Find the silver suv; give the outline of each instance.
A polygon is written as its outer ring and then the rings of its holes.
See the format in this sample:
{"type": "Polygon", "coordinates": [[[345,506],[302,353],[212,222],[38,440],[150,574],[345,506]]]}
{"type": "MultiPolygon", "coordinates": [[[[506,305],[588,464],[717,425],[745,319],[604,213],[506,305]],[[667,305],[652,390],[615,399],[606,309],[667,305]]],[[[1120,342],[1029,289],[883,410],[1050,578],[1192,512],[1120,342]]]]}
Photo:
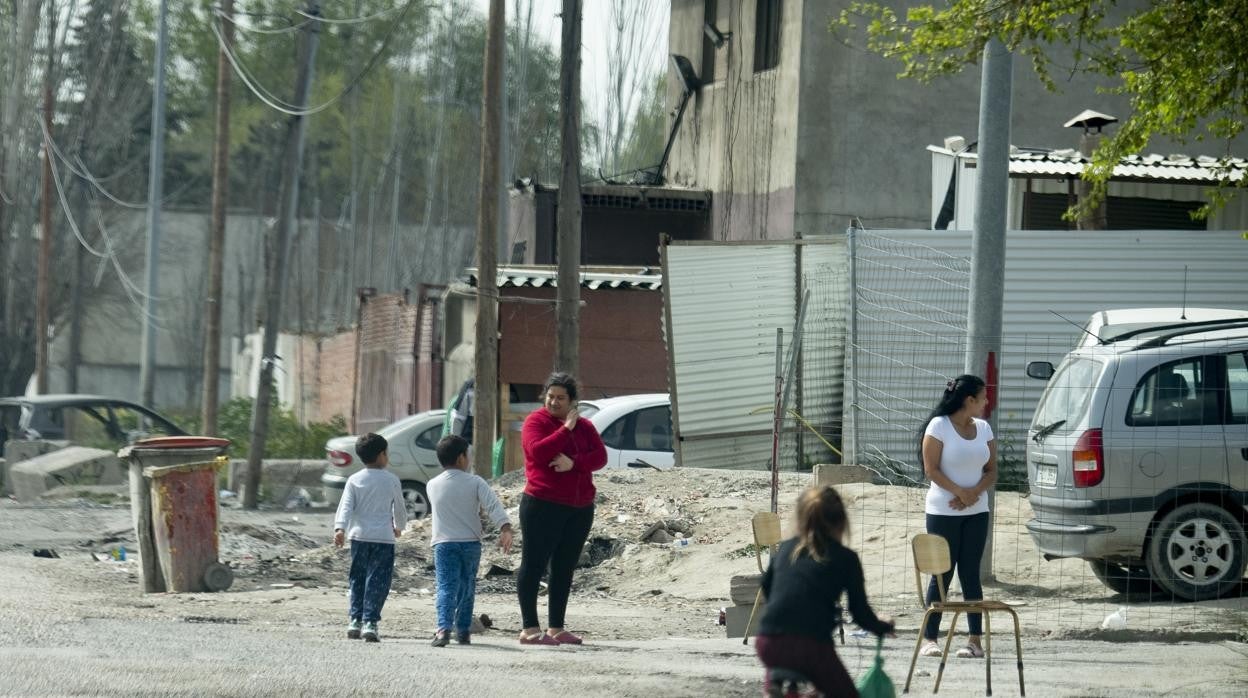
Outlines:
{"type": "Polygon", "coordinates": [[[1026,526],[1046,559],[1075,557],[1087,559],[1099,579],[1117,592],[1145,591],[1155,585],[1171,595],[1190,600],[1212,599],[1239,590],[1248,554],[1245,530],[1248,519],[1248,319],[1227,319],[1149,323],[1111,335],[1099,335],[1075,349],[1056,367],[1040,361],[1027,365],[1028,376],[1049,379],[1029,431],[1027,449],[1030,502],[1035,516],[1026,526]]]}

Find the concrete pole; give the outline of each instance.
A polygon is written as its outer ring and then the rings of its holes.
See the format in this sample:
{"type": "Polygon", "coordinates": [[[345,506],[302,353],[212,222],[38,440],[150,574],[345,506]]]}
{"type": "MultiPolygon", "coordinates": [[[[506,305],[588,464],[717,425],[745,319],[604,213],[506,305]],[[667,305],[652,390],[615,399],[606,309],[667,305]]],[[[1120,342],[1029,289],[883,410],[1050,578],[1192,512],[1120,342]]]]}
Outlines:
{"type": "Polygon", "coordinates": [[[141,346],[140,380],[141,402],[149,407],[154,405],[154,388],[156,355],[155,298],[158,292],[158,283],[161,201],[163,197],[163,157],[165,114],[165,71],[166,49],[168,39],[167,18],[168,11],[167,0],[160,1],[158,19],[158,32],[154,62],[154,88],[149,165],[148,216],[145,296],[141,346]]]}
{"type": "Polygon", "coordinates": [[[474,362],[475,378],[473,466],[476,474],[488,478],[492,476],[492,453],[498,425],[498,309],[497,272],[498,196],[501,150],[505,16],[505,0],[491,0],[488,18],[484,66],[479,201],[476,248],[478,288],[475,336],[476,341],[474,362]]]}
{"type": "MultiPolygon", "coordinates": [[[[1012,55],[999,40],[993,39],[984,47],[979,118],[976,208],[974,213],[967,345],[964,369],[966,373],[981,376],[988,385],[989,407],[985,417],[996,432],[996,408],[1001,342],[1008,189],[1008,171],[1012,86],[1012,55]]],[[[992,579],[992,526],[980,571],[982,580],[992,579]]],[[[995,496],[989,492],[990,511],[994,508],[995,496]]]]}
{"type": "MultiPolygon", "coordinates": [[[[282,323],[282,307],[291,234],[298,208],[299,176],[304,150],[307,116],[293,114],[289,123],[278,215],[270,265],[266,275],[266,307],[263,330],[261,367],[252,417],[247,473],[243,495],[243,508],[253,509],[257,508],[262,465],[262,458],[267,439],[268,418],[273,397],[273,379],[276,357],[276,346],[282,323]]],[[[306,46],[296,81],[294,103],[299,110],[305,110],[313,77],[320,21],[312,21],[307,24],[306,46]]],[[[306,14],[312,17],[319,16],[318,2],[308,0],[306,14]]]]}

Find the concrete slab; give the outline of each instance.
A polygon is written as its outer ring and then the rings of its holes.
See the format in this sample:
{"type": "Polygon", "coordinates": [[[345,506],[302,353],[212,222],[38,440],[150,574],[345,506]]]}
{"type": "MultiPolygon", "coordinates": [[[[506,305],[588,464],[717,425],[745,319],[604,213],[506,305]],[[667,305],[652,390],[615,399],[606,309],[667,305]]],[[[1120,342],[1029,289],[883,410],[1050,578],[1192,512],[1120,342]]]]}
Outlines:
{"type": "Polygon", "coordinates": [[[120,461],[113,452],[99,449],[71,446],[16,463],[9,468],[9,476],[14,495],[19,501],[26,502],[34,500],[50,489],[68,485],[111,485],[124,483],[120,461]]]}
{"type": "MultiPolygon", "coordinates": [[[[314,496],[319,495],[321,487],[320,477],[325,468],[326,462],[322,459],[267,459],[262,462],[261,493],[267,501],[281,504],[298,495],[300,489],[304,489],[314,496]]],[[[230,460],[229,466],[235,474],[235,482],[243,483],[246,479],[247,463],[245,459],[230,460]]]]}
{"type": "Polygon", "coordinates": [[[872,482],[873,472],[863,466],[840,464],[819,464],[814,466],[813,471],[814,485],[838,485],[863,482],[868,483],[872,482]]]}
{"type": "Polygon", "coordinates": [[[4,458],[0,460],[0,493],[7,494],[13,494],[11,480],[7,471],[20,462],[54,451],[62,449],[69,445],[67,441],[32,440],[9,440],[4,445],[4,458]]]}

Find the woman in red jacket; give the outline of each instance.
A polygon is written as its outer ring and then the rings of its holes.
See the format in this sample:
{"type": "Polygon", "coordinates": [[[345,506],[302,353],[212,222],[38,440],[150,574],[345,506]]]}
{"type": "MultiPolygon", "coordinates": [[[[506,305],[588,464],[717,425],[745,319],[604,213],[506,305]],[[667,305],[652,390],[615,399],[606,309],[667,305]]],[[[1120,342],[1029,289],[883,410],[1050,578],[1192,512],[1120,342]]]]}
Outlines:
{"type": "Polygon", "coordinates": [[[595,491],[592,473],[604,467],[607,461],[605,446],[592,423],[577,414],[577,383],[569,373],[554,373],[548,380],[543,392],[545,404],[526,417],[522,434],[527,484],[521,499],[519,517],[522,534],[522,558],[517,577],[517,585],[523,625],[519,640],[521,644],[553,645],[582,643],[582,639],[564,629],[564,618],[574,572],[593,522],[595,491]],[[549,565],[548,628],[543,634],[538,620],[537,599],[541,577],[549,565]]]}

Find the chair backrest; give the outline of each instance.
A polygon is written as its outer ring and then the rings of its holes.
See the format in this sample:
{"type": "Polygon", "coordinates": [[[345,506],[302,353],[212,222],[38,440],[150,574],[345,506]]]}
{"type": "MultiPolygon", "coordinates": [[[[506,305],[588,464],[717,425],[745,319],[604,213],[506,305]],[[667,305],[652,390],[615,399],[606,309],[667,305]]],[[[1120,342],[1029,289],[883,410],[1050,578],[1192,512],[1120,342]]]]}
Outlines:
{"type": "Polygon", "coordinates": [[[924,574],[935,576],[938,588],[940,601],[946,601],[946,593],[941,576],[952,568],[950,551],[947,540],[939,535],[923,533],[915,536],[912,541],[912,547],[916,584],[921,604],[925,602],[925,592],[921,578],[924,574]]]}
{"type": "Polygon", "coordinates": [[[754,549],[760,573],[766,571],[762,561],[762,549],[767,547],[769,555],[774,555],[776,546],[781,542],[781,526],[779,514],[772,512],[761,512],[755,514],[752,519],[752,525],[754,541],[754,549]]]}

